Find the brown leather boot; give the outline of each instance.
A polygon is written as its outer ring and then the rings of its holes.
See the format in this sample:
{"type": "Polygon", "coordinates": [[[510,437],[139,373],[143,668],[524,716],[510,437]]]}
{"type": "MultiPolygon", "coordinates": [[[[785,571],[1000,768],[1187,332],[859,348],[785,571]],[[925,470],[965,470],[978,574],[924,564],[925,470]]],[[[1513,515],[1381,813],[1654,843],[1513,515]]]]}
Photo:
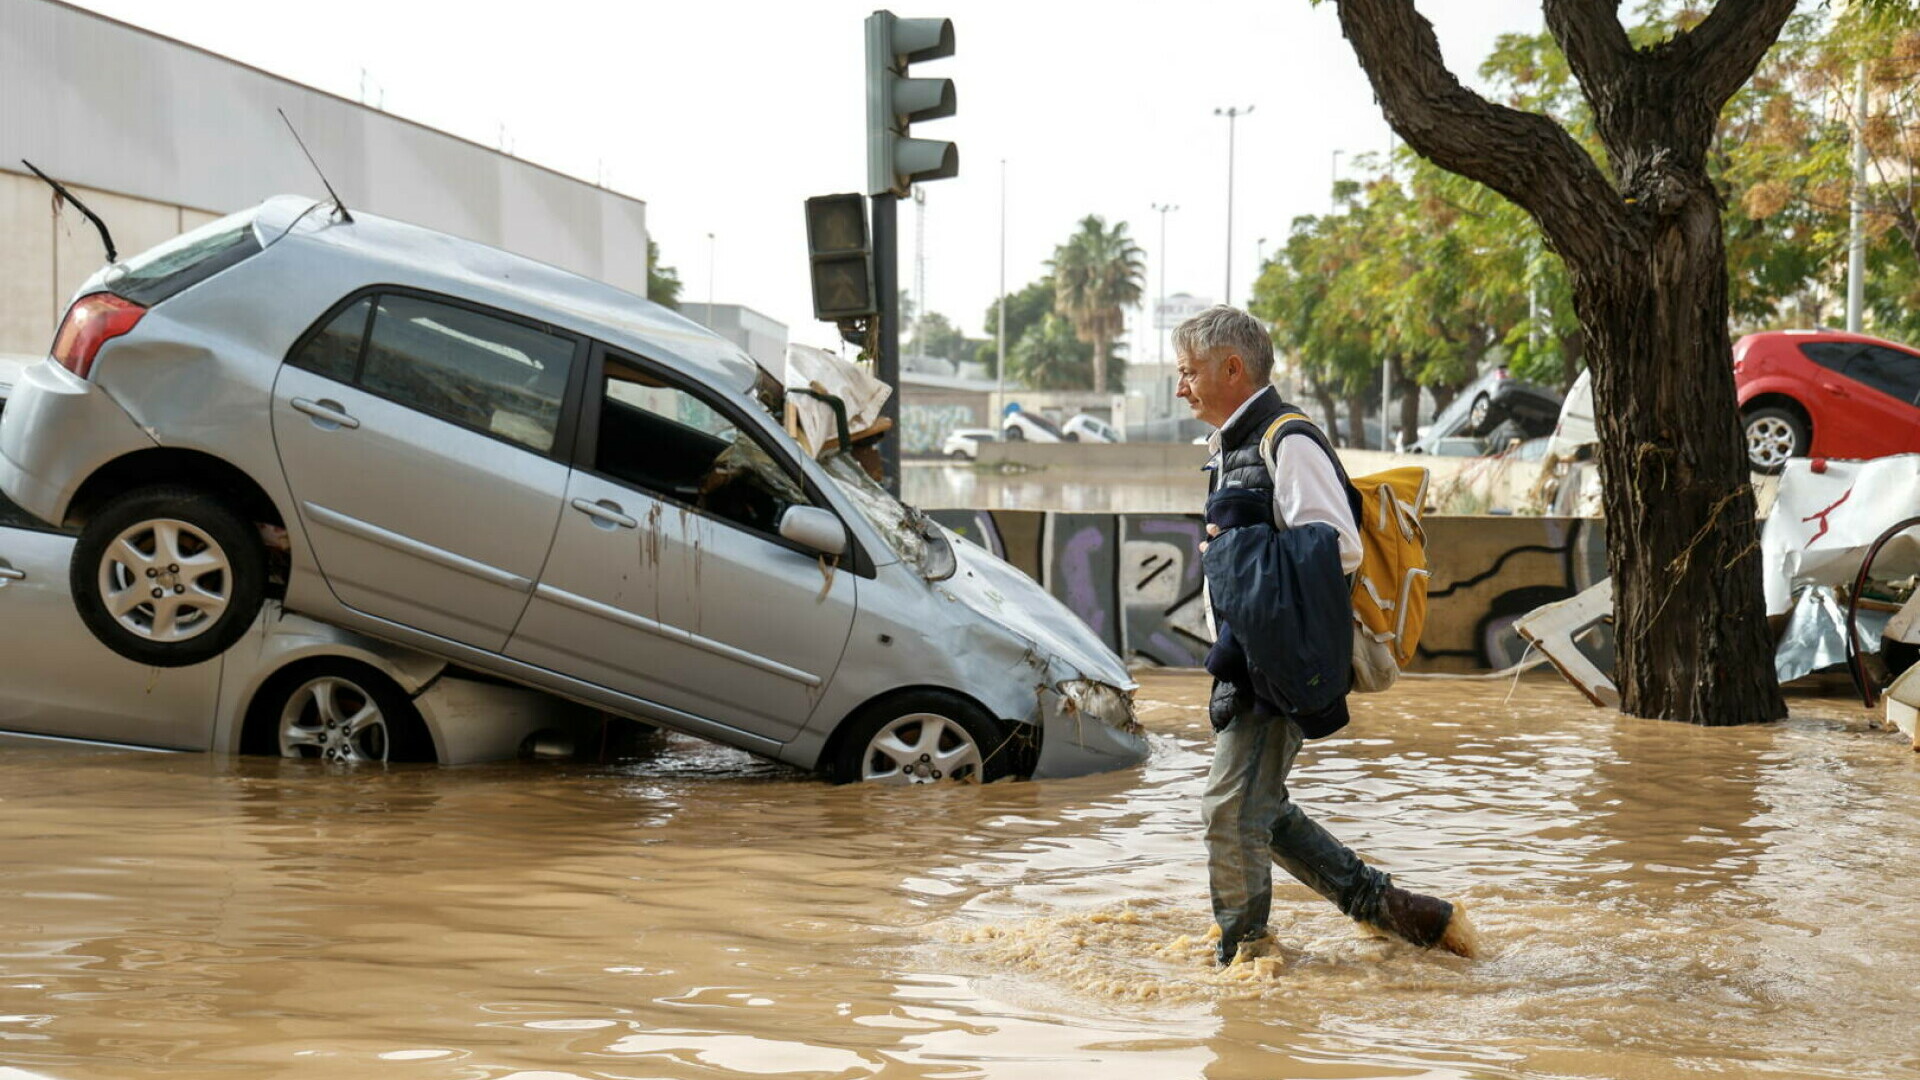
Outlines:
{"type": "Polygon", "coordinates": [[[1438,946],[1456,955],[1471,958],[1477,951],[1477,937],[1463,907],[1440,899],[1415,893],[1390,885],[1383,895],[1377,928],[1423,949],[1438,946]]]}

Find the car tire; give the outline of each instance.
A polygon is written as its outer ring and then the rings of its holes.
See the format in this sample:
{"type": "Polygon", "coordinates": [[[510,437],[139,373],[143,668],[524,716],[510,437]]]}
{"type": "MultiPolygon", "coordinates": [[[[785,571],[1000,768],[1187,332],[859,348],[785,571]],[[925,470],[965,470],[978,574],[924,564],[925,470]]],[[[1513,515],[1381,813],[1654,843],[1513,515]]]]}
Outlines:
{"type": "Polygon", "coordinates": [[[318,759],[337,765],[436,761],[432,738],[417,707],[391,678],[365,663],[337,657],[300,662],[274,675],[255,696],[248,713],[242,748],[245,753],[292,758],[318,759]]]}
{"type": "Polygon", "coordinates": [[[188,666],[220,656],[252,626],[265,596],[268,572],[264,545],[256,527],[222,500],[200,489],[178,486],[155,486],[130,490],[108,500],[81,529],[70,563],[70,586],[79,616],[96,638],[114,652],[137,663],[158,667],[188,666]]]}
{"type": "Polygon", "coordinates": [[[1006,440],[1015,442],[1025,440],[1026,437],[1023,429],[1016,426],[1011,426],[1004,429],[1004,436],[1006,440]]]}
{"type": "Polygon", "coordinates": [[[1789,458],[1807,456],[1810,440],[1806,424],[1795,411],[1776,406],[1769,406],[1752,410],[1742,417],[1742,427],[1749,464],[1753,471],[1769,475],[1779,473],[1789,458]]]}
{"type": "Polygon", "coordinates": [[[955,450],[950,452],[948,456],[953,460],[962,461],[969,460],[969,455],[965,452],[961,450],[955,450]]]}
{"type": "Polygon", "coordinates": [[[1063,436],[1064,441],[1069,442],[1080,442],[1080,436],[1078,432],[1066,432],[1063,436]]]}
{"type": "Polygon", "coordinates": [[[837,741],[828,772],[834,783],[871,782],[900,784],[946,782],[991,782],[1015,771],[1014,751],[1000,724],[971,702],[950,692],[921,690],[897,695],[867,707],[848,720],[837,741]]]}
{"type": "Polygon", "coordinates": [[[1475,436],[1482,435],[1489,419],[1491,410],[1490,396],[1485,393],[1479,393],[1470,406],[1468,416],[1467,434],[1475,436]]]}

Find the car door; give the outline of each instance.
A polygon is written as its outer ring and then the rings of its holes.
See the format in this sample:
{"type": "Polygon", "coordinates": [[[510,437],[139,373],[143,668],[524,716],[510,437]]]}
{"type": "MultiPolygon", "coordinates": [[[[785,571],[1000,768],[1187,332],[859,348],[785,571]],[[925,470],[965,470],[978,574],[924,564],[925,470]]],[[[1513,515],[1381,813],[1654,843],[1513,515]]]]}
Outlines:
{"type": "Polygon", "coordinates": [[[355,610],[491,651],[501,651],[530,596],[554,537],[569,474],[561,448],[571,445],[566,398],[585,355],[583,341],[542,324],[445,298],[385,289],[342,304],[296,347],[276,379],[272,404],[274,437],[304,533],[323,575],[339,602],[355,610]]]}
{"type": "Polygon", "coordinates": [[[1920,356],[1885,346],[1861,344],[1848,361],[1844,375],[1865,389],[1854,389],[1854,395],[1866,415],[1857,418],[1868,426],[1877,452],[1882,455],[1920,450],[1920,385],[1920,356]]]}
{"type": "Polygon", "coordinates": [[[508,647],[507,655],[777,742],[786,742],[805,724],[840,663],[855,612],[857,577],[777,534],[779,516],[790,505],[825,505],[807,489],[784,449],[757,426],[744,407],[638,358],[609,354],[596,360],[586,397],[580,444],[553,550],[531,605],[508,647]]]}
{"type": "Polygon", "coordinates": [[[74,537],[38,522],[0,493],[0,730],[202,751],[209,747],[215,718],[221,659],[187,667],[159,669],[127,661],[98,643],[78,618],[67,581],[74,537]]]}

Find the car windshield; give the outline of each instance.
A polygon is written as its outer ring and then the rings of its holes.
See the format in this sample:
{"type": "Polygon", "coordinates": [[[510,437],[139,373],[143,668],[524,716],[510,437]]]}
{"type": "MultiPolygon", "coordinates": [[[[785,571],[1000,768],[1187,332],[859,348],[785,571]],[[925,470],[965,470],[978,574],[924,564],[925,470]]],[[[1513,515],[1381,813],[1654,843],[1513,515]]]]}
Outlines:
{"type": "Polygon", "coordinates": [[[929,580],[943,580],[955,573],[956,557],[943,530],[922,512],[897,500],[868,474],[860,464],[844,453],[831,453],[821,463],[828,475],[902,560],[915,567],[929,580]]]}

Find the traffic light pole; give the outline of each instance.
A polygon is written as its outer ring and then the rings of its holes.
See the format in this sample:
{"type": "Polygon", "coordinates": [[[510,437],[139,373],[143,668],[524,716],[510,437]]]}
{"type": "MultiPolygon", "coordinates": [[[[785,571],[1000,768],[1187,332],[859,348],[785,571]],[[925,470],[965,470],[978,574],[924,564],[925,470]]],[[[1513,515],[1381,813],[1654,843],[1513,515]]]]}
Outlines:
{"type": "Polygon", "coordinates": [[[899,338],[899,295],[897,249],[897,197],[889,193],[871,196],[871,219],[874,265],[874,282],[879,311],[874,375],[893,390],[882,407],[882,416],[891,423],[887,433],[879,442],[886,488],[897,498],[901,495],[900,445],[905,434],[899,417],[903,388],[900,381],[899,338]]]}

